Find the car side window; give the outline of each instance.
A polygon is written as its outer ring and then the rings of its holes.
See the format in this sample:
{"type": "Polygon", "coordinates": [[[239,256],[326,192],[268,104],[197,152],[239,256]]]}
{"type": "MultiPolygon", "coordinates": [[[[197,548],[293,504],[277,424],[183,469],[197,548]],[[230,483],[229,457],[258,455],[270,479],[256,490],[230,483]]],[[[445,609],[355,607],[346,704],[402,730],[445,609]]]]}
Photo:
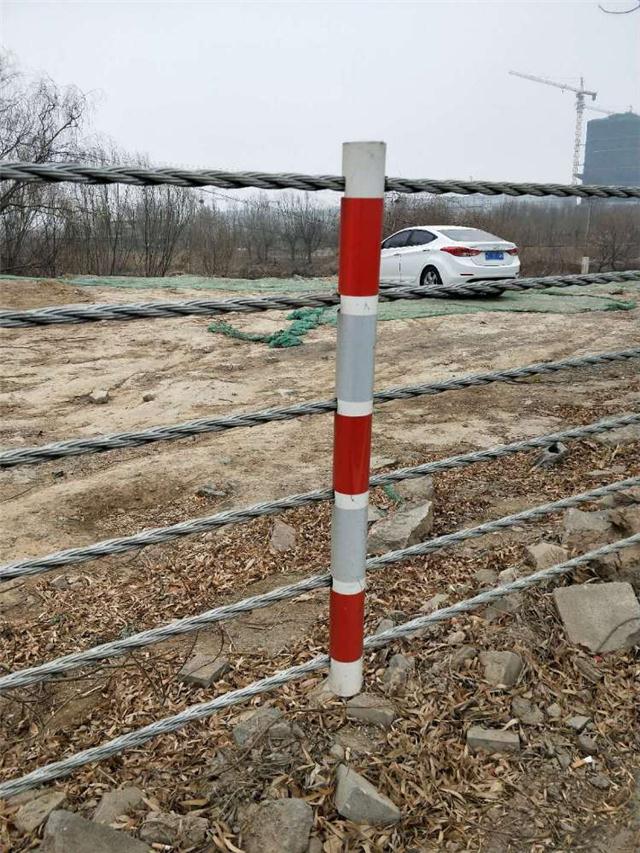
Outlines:
{"type": "Polygon", "coordinates": [[[430,232],[422,230],[415,230],[411,232],[411,236],[407,245],[414,246],[418,246],[425,245],[431,242],[435,239],[435,235],[430,232]]]}
{"type": "Polygon", "coordinates": [[[381,248],[384,249],[398,248],[406,245],[411,232],[407,231],[403,231],[388,238],[383,242],[381,248]]]}

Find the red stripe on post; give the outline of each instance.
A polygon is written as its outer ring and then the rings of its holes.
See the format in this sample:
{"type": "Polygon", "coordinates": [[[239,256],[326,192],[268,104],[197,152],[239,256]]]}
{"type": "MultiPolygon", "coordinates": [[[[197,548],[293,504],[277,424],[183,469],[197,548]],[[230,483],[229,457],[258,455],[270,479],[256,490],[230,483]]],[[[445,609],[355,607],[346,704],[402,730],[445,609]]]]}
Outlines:
{"type": "Polygon", "coordinates": [[[363,654],[363,646],[364,604],[365,596],[364,591],[351,595],[344,595],[331,590],[330,597],[330,657],[334,660],[346,663],[359,660],[363,654]]]}
{"type": "Polygon", "coordinates": [[[356,198],[344,197],[341,202],[340,239],[339,252],[339,294],[351,296],[375,296],[379,289],[380,258],[383,216],[383,198],[356,198]]]}
{"type": "Polygon", "coordinates": [[[371,440],[372,414],[354,417],[342,415],[336,413],[334,417],[334,453],[333,484],[334,490],[346,494],[361,494],[367,491],[369,486],[369,471],[371,440]]]}

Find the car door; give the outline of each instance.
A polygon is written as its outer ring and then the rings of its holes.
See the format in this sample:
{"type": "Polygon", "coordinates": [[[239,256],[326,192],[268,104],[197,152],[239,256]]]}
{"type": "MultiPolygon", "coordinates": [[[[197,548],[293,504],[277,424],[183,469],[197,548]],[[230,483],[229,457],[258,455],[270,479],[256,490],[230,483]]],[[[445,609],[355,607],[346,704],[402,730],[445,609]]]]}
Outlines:
{"type": "Polygon", "coordinates": [[[404,230],[387,238],[382,242],[381,253],[380,281],[386,284],[397,284],[400,279],[400,250],[405,246],[410,234],[410,230],[404,230]]]}
{"type": "Polygon", "coordinates": [[[412,284],[418,281],[422,271],[428,263],[428,258],[431,251],[429,244],[435,240],[436,236],[428,231],[420,229],[413,229],[410,234],[406,247],[401,250],[400,259],[400,271],[399,280],[401,284],[412,284]]]}

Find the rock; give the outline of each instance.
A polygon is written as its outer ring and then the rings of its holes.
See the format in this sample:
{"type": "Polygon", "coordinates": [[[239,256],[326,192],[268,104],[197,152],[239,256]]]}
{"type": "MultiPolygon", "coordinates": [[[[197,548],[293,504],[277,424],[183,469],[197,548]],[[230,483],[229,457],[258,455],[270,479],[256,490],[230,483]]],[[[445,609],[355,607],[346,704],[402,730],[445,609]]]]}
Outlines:
{"type": "Polygon", "coordinates": [[[392,725],[397,716],[397,711],[395,705],[388,700],[375,695],[363,693],[353,697],[347,702],[346,707],[347,718],[388,728],[392,725]]]}
{"type": "Polygon", "coordinates": [[[13,608],[28,604],[32,601],[31,597],[26,592],[25,583],[22,578],[18,578],[11,580],[3,581],[1,586],[0,603],[0,614],[9,613],[13,608]]]}
{"type": "Polygon", "coordinates": [[[452,657],[450,665],[452,670],[459,670],[468,662],[475,659],[478,655],[478,651],[474,646],[468,645],[464,645],[456,651],[452,657]]]}
{"type": "Polygon", "coordinates": [[[591,785],[599,789],[604,790],[608,789],[611,785],[611,781],[607,777],[600,773],[596,773],[589,777],[589,781],[591,785]]]}
{"type": "Polygon", "coordinates": [[[622,444],[628,444],[640,441],[640,425],[632,425],[634,424],[617,429],[608,431],[593,437],[596,442],[602,445],[611,446],[622,444]]]}
{"type": "Polygon", "coordinates": [[[373,504],[368,504],[367,517],[367,521],[369,525],[370,525],[384,518],[385,517],[385,513],[373,504]]]}
{"type": "Polygon", "coordinates": [[[447,645],[452,646],[463,644],[466,637],[465,633],[461,630],[457,630],[450,633],[446,639],[447,645]]]}
{"type": "Polygon", "coordinates": [[[524,725],[541,725],[544,721],[544,716],[540,708],[525,698],[519,697],[515,697],[512,702],[512,714],[520,720],[524,725]]]}
{"type": "Polygon", "coordinates": [[[503,585],[514,582],[518,577],[518,573],[515,567],[510,567],[503,570],[498,573],[498,581],[500,585],[503,585]]]}
{"type": "Polygon", "coordinates": [[[205,484],[198,487],[196,491],[196,495],[202,497],[225,497],[227,493],[225,490],[212,484],[205,484]]]}
{"type": "Polygon", "coordinates": [[[23,804],[14,817],[13,821],[18,829],[25,833],[30,833],[37,829],[49,816],[52,812],[62,806],[66,799],[66,794],[63,792],[51,790],[45,792],[23,804]]]}
{"type": "Polygon", "coordinates": [[[316,837],[310,838],[309,844],[307,849],[307,853],[323,853],[324,846],[320,838],[316,837]]]}
{"type": "Polygon", "coordinates": [[[594,738],[584,733],[578,736],[578,743],[582,751],[588,755],[594,755],[598,753],[599,749],[597,744],[594,738]]]}
{"type": "Polygon", "coordinates": [[[401,654],[394,654],[391,658],[382,678],[383,683],[389,688],[396,688],[404,686],[407,682],[415,667],[415,661],[401,654]]]}
{"type": "Polygon", "coordinates": [[[521,657],[516,653],[505,651],[491,651],[480,654],[480,661],[484,668],[484,676],[486,681],[495,686],[512,687],[517,681],[523,668],[523,663],[521,657]]]}
{"type": "Polygon", "coordinates": [[[484,610],[483,617],[489,622],[504,615],[511,615],[517,612],[522,605],[523,597],[521,593],[515,592],[496,600],[484,610]]]}
{"type": "Polygon", "coordinates": [[[420,607],[420,612],[430,614],[445,606],[449,600],[449,595],[442,593],[437,593],[420,607]]]}
{"type": "Polygon", "coordinates": [[[573,508],[565,511],[563,526],[562,542],[570,549],[585,551],[590,547],[612,541],[614,533],[606,511],[588,512],[573,508]]]}
{"type": "Polygon", "coordinates": [[[547,715],[553,719],[559,719],[563,711],[558,703],[552,703],[547,706],[546,711],[547,715]]]}
{"type": "Polygon", "coordinates": [[[582,732],[582,731],[590,721],[589,717],[581,715],[574,715],[566,720],[566,725],[578,733],[582,732]]]}
{"type": "Polygon", "coordinates": [[[126,814],[140,804],[143,800],[144,795],[143,791],[136,787],[131,786],[115,790],[106,792],[103,796],[93,815],[93,821],[100,824],[110,824],[116,820],[119,816],[126,814]]]}
{"type": "Polygon", "coordinates": [[[125,833],[91,821],[65,810],[57,810],[51,814],[45,827],[41,853],[150,853],[150,848],[144,843],[125,833]]]}
{"type": "Polygon", "coordinates": [[[396,458],[379,456],[371,456],[370,469],[373,470],[378,470],[382,468],[394,466],[398,465],[398,460],[396,458]]]}
{"type": "Polygon", "coordinates": [[[540,542],[525,548],[525,562],[537,570],[543,570],[567,560],[569,556],[568,552],[565,548],[546,542],[540,542]]]}
{"type": "Polygon", "coordinates": [[[640,504],[634,504],[632,505],[619,507],[609,511],[608,515],[611,522],[615,527],[619,528],[622,533],[626,537],[634,535],[640,531],[640,504]]]}
{"type": "Polygon", "coordinates": [[[343,745],[335,741],[332,745],[329,751],[332,760],[344,761],[346,751],[343,745]]]}
{"type": "Polygon", "coordinates": [[[149,402],[155,400],[156,395],[152,393],[145,393],[142,397],[143,402],[149,402]]]}
{"type": "Polygon", "coordinates": [[[282,552],[294,548],[296,541],[296,532],[293,527],[278,519],[274,523],[270,540],[270,545],[275,551],[282,552]]]}
{"type": "Polygon", "coordinates": [[[290,724],[285,720],[279,710],[267,707],[243,713],[234,727],[233,737],[238,747],[243,747],[259,739],[268,732],[269,740],[291,740],[294,736],[290,724]]]}
{"type": "Polygon", "coordinates": [[[603,673],[599,671],[597,667],[590,661],[584,658],[579,657],[574,661],[576,669],[589,681],[594,684],[600,682],[603,678],[603,673]]]}
{"type": "Polygon", "coordinates": [[[359,755],[371,755],[377,753],[386,743],[384,736],[380,736],[377,732],[373,732],[370,728],[367,730],[348,724],[340,729],[336,734],[335,741],[352,752],[359,755]]]}
{"type": "Polygon", "coordinates": [[[327,677],[311,689],[308,694],[308,700],[310,705],[315,708],[320,708],[325,706],[337,698],[336,695],[331,686],[330,678],[327,677]]]}
{"type": "Polygon", "coordinates": [[[398,496],[408,503],[412,504],[423,503],[426,501],[432,501],[434,496],[434,488],[433,479],[430,475],[418,478],[407,480],[394,484],[395,491],[398,496]]]}
{"type": "Polygon", "coordinates": [[[542,450],[532,468],[544,468],[553,466],[565,458],[568,452],[568,448],[561,442],[555,442],[542,450]]]}
{"type": "Polygon", "coordinates": [[[140,837],[143,841],[153,844],[196,846],[205,842],[208,825],[206,818],[191,814],[182,815],[172,812],[168,813],[154,812],[147,816],[140,831],[140,837]]]}
{"type": "Polygon", "coordinates": [[[367,548],[370,554],[382,554],[389,550],[400,549],[422,541],[431,531],[433,524],[433,505],[430,501],[419,505],[409,505],[405,508],[400,508],[394,513],[375,523],[369,533],[367,548]]]}
{"type": "Polygon", "coordinates": [[[394,621],[388,618],[384,618],[378,621],[374,635],[380,634],[395,627],[394,621]]]}
{"type": "Polygon", "coordinates": [[[519,736],[516,732],[497,729],[489,729],[478,725],[468,728],[466,739],[467,745],[472,752],[485,751],[490,753],[507,752],[516,752],[520,750],[520,740],[519,736]]]}
{"type": "Polygon", "coordinates": [[[607,496],[603,501],[612,507],[630,506],[636,504],[640,504],[640,486],[635,486],[607,496]]]}
{"type": "Polygon", "coordinates": [[[488,569],[481,569],[476,571],[474,576],[477,582],[484,586],[494,586],[498,579],[498,574],[494,570],[488,569]]]}
{"type": "Polygon", "coordinates": [[[380,792],[367,780],[359,774],[343,764],[338,767],[337,774],[338,782],[335,797],[336,809],[341,816],[355,822],[373,826],[378,825],[388,825],[398,822],[401,818],[401,812],[391,800],[380,792]]]}
{"type": "Polygon", "coordinates": [[[71,585],[68,579],[65,575],[61,575],[52,579],[48,582],[50,587],[57,590],[62,591],[71,588],[71,585]]]}
{"type": "Polygon", "coordinates": [[[640,605],[630,583],[615,582],[596,584],[578,584],[554,590],[553,595],[561,619],[570,642],[584,646],[594,653],[608,652],[633,646],[638,640],[640,629],[640,605]]]}
{"type": "Polygon", "coordinates": [[[94,389],[88,396],[89,401],[93,404],[97,404],[101,405],[109,402],[111,398],[108,390],[102,389],[94,389]]]}
{"type": "Polygon", "coordinates": [[[309,838],[313,823],[313,810],[304,800],[295,798],[266,800],[252,807],[249,811],[243,829],[243,842],[242,849],[249,853],[306,853],[309,843],[309,838]]]}
{"type": "Polygon", "coordinates": [[[203,687],[209,687],[215,681],[223,676],[230,668],[230,664],[227,658],[223,657],[212,658],[210,654],[196,653],[189,658],[178,674],[181,681],[203,687]]]}

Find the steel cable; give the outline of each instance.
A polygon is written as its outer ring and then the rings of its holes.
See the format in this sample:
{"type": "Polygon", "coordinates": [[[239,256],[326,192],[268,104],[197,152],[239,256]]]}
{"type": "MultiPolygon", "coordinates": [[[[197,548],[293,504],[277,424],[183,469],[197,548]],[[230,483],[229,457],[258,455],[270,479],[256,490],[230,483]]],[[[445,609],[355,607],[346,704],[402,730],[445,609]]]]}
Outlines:
{"type": "MultiPolygon", "coordinates": [[[[46,445],[18,448],[0,452],[0,469],[29,464],[37,464],[61,458],[143,446],[162,441],[176,440],[225,430],[258,426],[271,422],[294,419],[299,417],[329,413],[336,410],[336,399],[316,401],[217,418],[206,418],[142,430],[65,440],[46,445]]],[[[575,357],[554,362],[537,363],[516,368],[480,373],[423,384],[390,388],[374,394],[374,402],[381,403],[414,398],[487,385],[496,382],[507,382],[537,375],[549,374],[566,369],[627,361],[640,357],[640,348],[575,357]]]]}
{"type": "MultiPolygon", "coordinates": [[[[322,573],[291,584],[192,616],[188,617],[80,652],[67,655],[37,666],[28,668],[0,677],[0,691],[26,686],[51,679],[78,668],[96,664],[106,659],[122,656],[132,651],[165,641],[172,638],[197,631],[216,623],[229,620],[237,616],[281,601],[293,599],[308,592],[331,585],[330,573],[322,573]]],[[[434,553],[462,542],[505,529],[630,488],[640,485],[640,477],[634,477],[481,524],[368,559],[367,570],[373,570],[417,556],[434,553]]]]}
{"type": "MultiPolygon", "coordinates": [[[[172,318],[190,316],[206,316],[234,313],[251,313],[307,307],[329,307],[340,303],[337,291],[322,294],[310,293],[297,296],[288,294],[263,297],[244,296],[222,300],[208,299],[177,301],[158,301],[142,303],[114,304],[103,303],[66,305],[25,310],[0,310],[0,328],[17,328],[105,321],[172,318]]],[[[594,284],[640,280],[640,269],[616,272],[575,275],[536,277],[518,279],[477,281],[464,284],[417,286],[382,286],[379,299],[383,301],[500,295],[504,290],[515,291],[561,287],[586,286],[594,284]]]]}
{"type": "MultiPolygon", "coordinates": [[[[197,518],[162,528],[147,529],[133,535],[106,540],[87,546],[63,550],[38,558],[23,559],[0,566],[0,581],[47,572],[57,568],[115,555],[205,532],[227,525],[246,522],[262,516],[272,515],[311,504],[333,499],[333,489],[328,488],[290,496],[237,510],[224,511],[211,516],[197,518]]],[[[521,441],[451,457],[436,461],[377,475],[370,478],[370,487],[382,486],[435,473],[461,468],[480,462],[492,460],[524,451],[548,446],[557,442],[588,437],[616,429],[640,423],[640,414],[630,414],[521,441]]]]}
{"type": "MultiPolygon", "coordinates": [[[[307,662],[276,673],[242,688],[228,692],[210,701],[189,707],[183,711],[111,740],[35,770],[23,776],[0,785],[0,798],[7,798],[69,774],[78,768],[90,763],[104,760],[127,750],[138,747],[158,736],[179,730],[190,723],[206,718],[223,709],[234,706],[254,697],[296,680],[328,666],[329,657],[321,654],[307,662]]],[[[631,537],[593,550],[573,559],[481,593],[459,603],[413,619],[379,634],[367,637],[364,644],[367,651],[376,649],[435,624],[463,615],[509,595],[561,576],[593,561],[640,543],[640,533],[631,537]]]]}
{"type": "MultiPolygon", "coordinates": [[[[68,182],[90,184],[110,184],[117,183],[141,186],[154,186],[167,185],[193,188],[211,186],[223,189],[255,188],[260,189],[295,189],[305,191],[344,191],[344,177],[335,175],[311,175],[295,173],[231,172],[220,170],[200,170],[130,166],[103,166],[74,163],[42,163],[11,161],[1,161],[0,166],[0,180],[53,183],[68,182]]],[[[434,194],[537,196],[596,198],[640,198],[640,186],[572,185],[548,183],[423,179],[386,177],[385,191],[407,194],[422,192],[434,194]]]]}

